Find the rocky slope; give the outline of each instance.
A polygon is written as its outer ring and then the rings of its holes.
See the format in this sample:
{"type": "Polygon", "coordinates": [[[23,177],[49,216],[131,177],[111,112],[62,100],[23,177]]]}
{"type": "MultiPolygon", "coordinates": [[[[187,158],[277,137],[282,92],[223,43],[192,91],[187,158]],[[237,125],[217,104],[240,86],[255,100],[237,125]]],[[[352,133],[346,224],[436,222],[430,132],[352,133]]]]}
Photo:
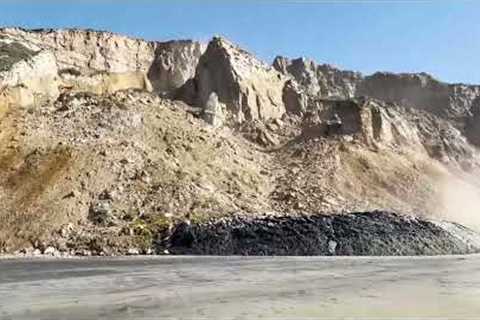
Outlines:
{"type": "Polygon", "coordinates": [[[477,213],[479,154],[475,146],[478,142],[478,87],[444,84],[427,75],[379,74],[367,76],[302,59],[277,58],[271,67],[224,38],[213,38],[207,46],[193,41],[150,42],[109,33],[87,30],[26,30],[10,28],[0,30],[0,252],[39,252],[89,255],[164,252],[263,254],[328,254],[327,226],[341,220],[335,254],[420,254],[465,253],[478,250],[474,231],[453,224],[432,222],[447,219],[475,228],[480,225],[477,213]],[[284,222],[292,232],[280,246],[261,247],[266,233],[281,237],[284,222]],[[256,244],[242,238],[232,247],[215,246],[215,242],[230,239],[234,229],[260,240],[256,244]],[[176,241],[193,233],[195,239],[204,239],[190,247],[176,241]],[[283,218],[271,222],[259,217],[268,212],[284,213],[283,218]],[[305,232],[312,228],[322,235],[314,247],[305,232]],[[293,250],[290,244],[304,236],[308,245],[293,250]],[[351,216],[347,212],[373,212],[377,209],[401,214],[378,213],[351,216]],[[399,233],[386,237],[388,228],[397,228],[399,233]],[[316,222],[306,227],[308,219],[316,222]]]}

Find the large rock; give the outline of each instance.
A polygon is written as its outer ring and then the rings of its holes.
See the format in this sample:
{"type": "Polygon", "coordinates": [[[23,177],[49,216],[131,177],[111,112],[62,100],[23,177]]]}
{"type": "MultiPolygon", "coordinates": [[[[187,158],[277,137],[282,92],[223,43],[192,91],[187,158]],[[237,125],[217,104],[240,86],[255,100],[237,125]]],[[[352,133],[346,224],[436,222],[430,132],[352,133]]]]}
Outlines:
{"type": "Polygon", "coordinates": [[[355,96],[357,86],[362,79],[362,75],[358,72],[346,71],[340,70],[330,65],[326,64],[319,65],[310,59],[300,58],[291,60],[284,57],[278,56],[273,63],[274,68],[285,75],[291,76],[296,82],[302,86],[307,94],[325,98],[351,98],[355,96]]]}
{"type": "Polygon", "coordinates": [[[212,92],[209,97],[205,105],[203,112],[203,118],[206,122],[215,127],[218,127],[222,126],[225,120],[225,106],[219,102],[218,97],[215,92],[212,92]]]}
{"type": "Polygon", "coordinates": [[[182,41],[171,41],[163,43],[157,43],[155,50],[155,57],[151,66],[148,72],[148,76],[152,83],[156,92],[173,92],[184,85],[190,79],[194,77],[198,61],[206,49],[205,45],[198,42],[187,40],[182,41]]]}
{"type": "Polygon", "coordinates": [[[135,39],[113,33],[88,30],[69,29],[63,30],[26,30],[18,28],[5,28],[0,30],[0,35],[6,37],[53,52],[58,64],[58,68],[65,73],[77,73],[81,75],[94,75],[106,73],[123,74],[128,77],[133,74],[143,73],[147,75],[155,90],[159,92],[165,92],[170,93],[183,85],[186,81],[194,76],[198,60],[205,48],[199,43],[191,41],[183,41],[157,42],[135,39]]]}
{"type": "Polygon", "coordinates": [[[200,107],[205,108],[212,92],[216,92],[219,102],[226,106],[228,120],[235,122],[242,122],[246,120],[276,118],[281,117],[285,112],[285,107],[282,99],[283,89],[287,78],[267,65],[258,60],[254,56],[235,45],[224,39],[216,37],[209,44],[205,53],[200,59],[191,88],[194,92],[195,102],[200,107]]]}
{"type": "Polygon", "coordinates": [[[283,100],[286,110],[287,114],[292,114],[300,116],[304,114],[307,110],[311,102],[311,96],[307,94],[304,90],[294,79],[289,79],[286,83],[283,90],[283,100]]]}

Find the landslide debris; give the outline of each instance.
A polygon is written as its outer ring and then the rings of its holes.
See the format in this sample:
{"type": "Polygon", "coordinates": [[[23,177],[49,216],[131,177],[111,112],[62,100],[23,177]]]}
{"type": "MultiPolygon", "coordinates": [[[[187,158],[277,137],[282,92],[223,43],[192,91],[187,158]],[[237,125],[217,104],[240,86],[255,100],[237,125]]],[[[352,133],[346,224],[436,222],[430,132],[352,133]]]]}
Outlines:
{"type": "Polygon", "coordinates": [[[339,215],[318,214],[304,215],[270,215],[258,217],[236,216],[200,223],[178,225],[165,245],[173,254],[232,255],[275,255],[306,256],[315,255],[330,256],[339,255],[374,256],[464,254],[480,252],[480,236],[475,232],[454,223],[439,224],[434,222],[387,212],[374,211],[339,215]]]}
{"type": "Polygon", "coordinates": [[[163,99],[145,92],[124,91],[106,97],[88,93],[62,94],[54,104],[35,109],[18,109],[6,116],[0,124],[0,132],[7,133],[7,128],[16,131],[3,137],[6,145],[0,152],[0,196],[2,204],[0,242],[6,247],[28,246],[28,242],[48,243],[52,236],[60,238],[54,241],[66,242],[60,246],[75,250],[84,242],[105,241],[105,251],[121,249],[121,241],[138,241],[136,247],[145,245],[145,251],[149,248],[158,228],[168,228],[173,219],[183,219],[187,216],[200,219],[205,216],[227,214],[234,211],[259,212],[267,210],[268,182],[260,173],[265,168],[255,162],[268,156],[258,151],[248,142],[228,132],[214,129],[201,120],[182,110],[182,103],[163,99]],[[62,228],[72,223],[79,233],[65,239],[60,236],[62,228]]]}

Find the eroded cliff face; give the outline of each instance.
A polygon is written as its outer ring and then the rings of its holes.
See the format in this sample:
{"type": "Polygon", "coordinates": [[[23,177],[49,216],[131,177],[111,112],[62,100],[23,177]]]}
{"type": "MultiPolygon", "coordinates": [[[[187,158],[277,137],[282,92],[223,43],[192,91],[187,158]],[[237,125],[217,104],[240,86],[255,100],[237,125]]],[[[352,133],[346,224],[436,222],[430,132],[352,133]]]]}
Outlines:
{"type": "Polygon", "coordinates": [[[446,164],[455,166],[474,167],[480,165],[480,158],[475,148],[467,141],[467,137],[450,122],[440,117],[422,110],[408,109],[396,103],[387,103],[381,100],[361,97],[343,100],[329,99],[317,99],[314,107],[310,108],[303,118],[302,136],[308,139],[334,137],[344,137],[360,143],[369,148],[380,150],[392,149],[413,151],[427,156],[446,164]],[[332,118],[336,120],[332,124],[332,118]]]}
{"type": "Polygon", "coordinates": [[[148,71],[148,77],[154,86],[154,90],[158,92],[163,92],[170,93],[174,92],[195,76],[195,72],[200,58],[206,49],[206,45],[193,41],[171,41],[163,43],[157,43],[155,50],[155,57],[148,71]]]}
{"type": "Polygon", "coordinates": [[[28,47],[20,43],[12,41],[9,39],[0,38],[0,45],[0,116],[10,108],[31,106],[37,103],[41,103],[45,100],[55,100],[59,94],[59,79],[57,66],[55,58],[51,52],[32,46],[28,47]]]}
{"type": "Polygon", "coordinates": [[[357,95],[364,95],[387,101],[395,102],[400,104],[409,105],[432,113],[446,118],[460,120],[470,114],[470,110],[473,100],[480,95],[480,86],[471,86],[460,84],[446,84],[435,79],[431,76],[425,73],[413,74],[376,73],[365,78],[361,83],[357,91],[357,95]]]}
{"type": "Polygon", "coordinates": [[[214,38],[209,44],[204,54],[199,61],[192,87],[195,103],[200,107],[205,107],[212,93],[217,94],[219,102],[226,105],[227,118],[233,122],[240,123],[246,120],[280,118],[285,112],[285,107],[282,98],[284,85],[287,79],[271,67],[258,60],[254,56],[223,38],[214,38]]]}
{"type": "Polygon", "coordinates": [[[337,130],[333,132],[324,132],[328,134],[351,136],[365,144],[373,147],[380,148],[388,146],[392,147],[407,148],[415,149],[422,145],[417,127],[406,118],[403,110],[398,106],[386,103],[382,101],[368,98],[356,98],[358,99],[336,100],[321,100],[321,104],[319,118],[328,120],[319,123],[328,128],[329,119],[332,119],[334,114],[340,122],[337,130]]]}
{"type": "MultiPolygon", "coordinates": [[[[360,96],[364,96],[408,106],[434,114],[441,117],[455,121],[455,125],[461,130],[465,124],[465,119],[471,117],[472,113],[470,110],[475,99],[480,96],[480,85],[448,84],[440,81],[425,73],[403,73],[399,74],[384,72],[378,72],[368,77],[356,72],[340,70],[329,65],[319,65],[309,59],[304,58],[290,59],[283,57],[276,57],[273,63],[274,68],[283,74],[290,77],[299,85],[295,91],[297,95],[305,95],[301,99],[307,101],[311,97],[346,99],[360,96]]],[[[293,94],[291,90],[287,92],[286,101],[292,101],[293,94]]],[[[302,108],[306,110],[312,99],[310,101],[302,104],[302,108]]]]}
{"type": "Polygon", "coordinates": [[[327,98],[353,98],[356,94],[356,89],[359,83],[362,79],[362,75],[357,72],[341,70],[327,64],[319,65],[310,59],[302,58],[289,60],[288,58],[277,56],[272,64],[274,68],[283,74],[292,76],[304,89],[307,94],[327,98]]]}
{"type": "Polygon", "coordinates": [[[198,42],[188,41],[155,42],[132,38],[108,32],[72,29],[62,30],[25,30],[17,28],[5,28],[0,30],[0,35],[7,37],[17,42],[34,46],[53,53],[59,70],[64,74],[73,73],[85,76],[94,76],[100,74],[116,74],[118,78],[125,74],[124,78],[128,78],[133,74],[145,74],[152,85],[153,90],[167,94],[173,94],[175,90],[181,87],[188,79],[193,78],[198,60],[204,50],[204,46],[198,42]]]}
{"type": "Polygon", "coordinates": [[[151,83],[147,76],[142,72],[133,72],[111,73],[102,72],[91,75],[84,75],[73,73],[70,71],[65,72],[61,72],[60,75],[62,82],[60,87],[63,91],[76,92],[87,92],[94,93],[99,95],[113,93],[117,91],[132,89],[142,90],[152,92],[153,88],[151,83]]]}

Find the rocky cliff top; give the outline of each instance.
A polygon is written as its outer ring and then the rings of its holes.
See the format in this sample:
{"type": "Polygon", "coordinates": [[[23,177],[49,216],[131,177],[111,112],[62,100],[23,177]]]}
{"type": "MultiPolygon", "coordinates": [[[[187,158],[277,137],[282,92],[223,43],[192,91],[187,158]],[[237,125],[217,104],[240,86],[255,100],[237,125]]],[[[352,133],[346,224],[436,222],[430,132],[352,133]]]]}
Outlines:
{"type": "Polygon", "coordinates": [[[332,97],[351,98],[356,95],[356,87],[358,83],[362,78],[361,73],[357,72],[341,70],[331,65],[327,64],[318,65],[313,60],[305,58],[290,59],[279,56],[273,61],[273,67],[284,74],[293,76],[294,79],[305,88],[308,94],[325,97],[332,97]]]}

